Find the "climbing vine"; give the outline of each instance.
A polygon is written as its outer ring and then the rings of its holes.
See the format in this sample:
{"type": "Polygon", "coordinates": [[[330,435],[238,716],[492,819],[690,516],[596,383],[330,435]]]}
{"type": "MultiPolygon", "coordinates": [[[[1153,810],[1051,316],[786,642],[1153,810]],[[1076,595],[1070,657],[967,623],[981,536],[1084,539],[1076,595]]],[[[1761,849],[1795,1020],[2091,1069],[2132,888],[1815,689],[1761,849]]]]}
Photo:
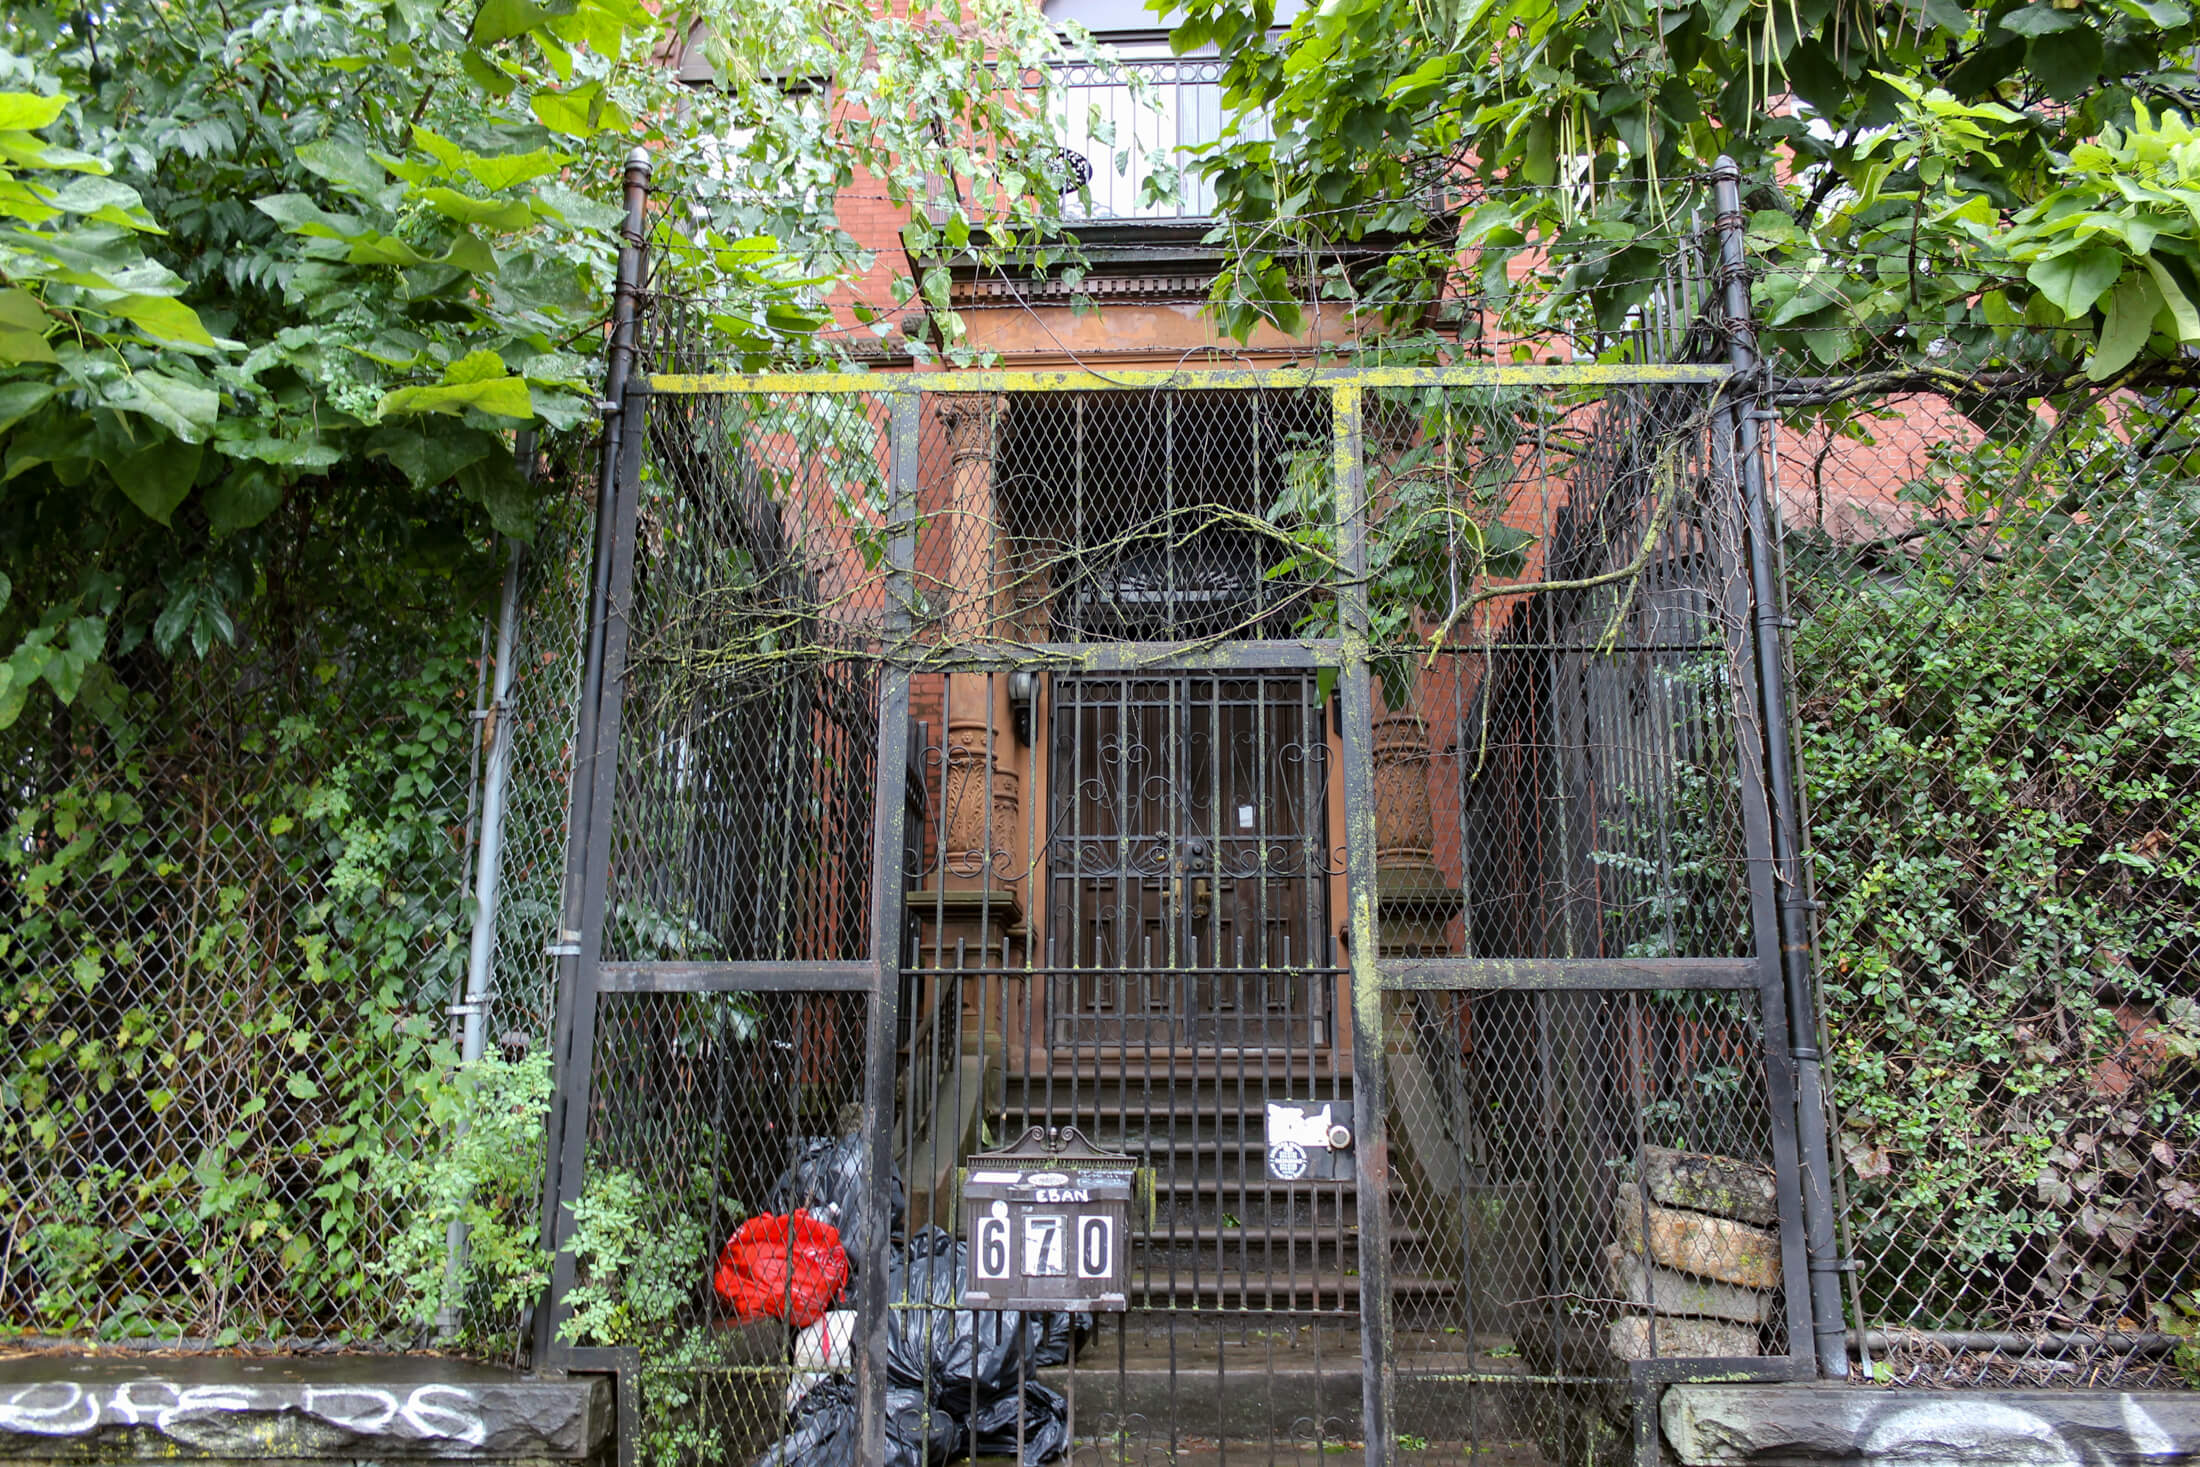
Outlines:
{"type": "Polygon", "coordinates": [[[2027,486],[2018,454],[1948,452],[1909,492],[1916,523],[1882,542],[1799,547],[1801,731],[1823,922],[1824,1001],[1865,1308],[1871,1319],[1933,1329],[2147,1328],[2173,1295],[2191,1290],[2200,1235],[2200,1004],[2200,618],[2195,501],[2173,475],[2134,473],[2121,445],[2097,423],[2041,481],[2027,486]]]}

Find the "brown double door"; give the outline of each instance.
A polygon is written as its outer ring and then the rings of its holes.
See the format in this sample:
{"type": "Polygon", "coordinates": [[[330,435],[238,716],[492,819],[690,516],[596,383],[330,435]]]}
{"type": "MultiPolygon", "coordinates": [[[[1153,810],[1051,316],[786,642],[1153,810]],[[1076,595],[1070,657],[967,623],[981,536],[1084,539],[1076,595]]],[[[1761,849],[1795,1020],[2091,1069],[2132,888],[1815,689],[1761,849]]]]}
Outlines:
{"type": "Polygon", "coordinates": [[[1328,882],[1335,862],[1325,834],[1331,747],[1316,677],[1295,672],[1053,678],[1049,734],[1048,955],[1052,1042],[1058,1046],[1275,1048],[1321,1042],[1329,1020],[1328,882]]]}

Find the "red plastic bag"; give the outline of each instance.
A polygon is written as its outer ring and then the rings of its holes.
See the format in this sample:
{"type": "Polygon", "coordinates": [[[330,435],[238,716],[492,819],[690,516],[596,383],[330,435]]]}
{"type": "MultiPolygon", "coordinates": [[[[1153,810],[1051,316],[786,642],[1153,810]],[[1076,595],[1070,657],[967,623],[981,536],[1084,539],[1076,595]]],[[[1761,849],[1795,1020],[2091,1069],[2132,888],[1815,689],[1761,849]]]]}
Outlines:
{"type": "Polygon", "coordinates": [[[719,1256],[714,1273],[714,1289],[740,1322],[776,1316],[801,1329],[816,1323],[840,1294],[849,1278],[849,1267],[838,1229],[799,1210],[787,1215],[759,1215],[748,1220],[729,1238],[719,1256]]]}

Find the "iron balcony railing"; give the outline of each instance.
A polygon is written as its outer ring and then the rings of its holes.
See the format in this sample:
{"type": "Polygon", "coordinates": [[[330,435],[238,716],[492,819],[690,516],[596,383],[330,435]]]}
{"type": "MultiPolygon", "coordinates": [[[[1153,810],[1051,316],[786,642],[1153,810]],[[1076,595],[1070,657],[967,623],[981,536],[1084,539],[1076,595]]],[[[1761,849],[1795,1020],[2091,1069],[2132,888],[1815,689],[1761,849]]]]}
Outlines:
{"type": "Polygon", "coordinates": [[[1092,63],[1070,63],[1057,69],[1062,92],[1058,117],[1063,147],[1091,166],[1088,194],[1064,199],[1064,215],[1077,220],[1196,220],[1214,215],[1213,187],[1197,176],[1193,150],[1219,138],[1223,124],[1221,57],[1128,56],[1092,63]]]}

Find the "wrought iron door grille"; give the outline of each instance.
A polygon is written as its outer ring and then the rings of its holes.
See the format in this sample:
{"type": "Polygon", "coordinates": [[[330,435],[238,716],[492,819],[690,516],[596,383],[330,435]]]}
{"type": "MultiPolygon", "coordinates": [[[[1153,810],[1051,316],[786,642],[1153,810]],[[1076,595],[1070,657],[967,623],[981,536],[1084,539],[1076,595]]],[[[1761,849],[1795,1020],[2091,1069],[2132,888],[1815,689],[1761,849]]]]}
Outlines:
{"type": "Polygon", "coordinates": [[[1046,855],[1049,968],[1063,971],[1051,988],[1053,1044],[1062,1045],[1290,1045],[1326,1034],[1329,994],[1302,971],[1331,964],[1328,882],[1341,872],[1326,841],[1330,750],[1315,677],[1294,674],[1268,677],[1051,678],[1048,733],[1050,785],[1046,855]]]}

